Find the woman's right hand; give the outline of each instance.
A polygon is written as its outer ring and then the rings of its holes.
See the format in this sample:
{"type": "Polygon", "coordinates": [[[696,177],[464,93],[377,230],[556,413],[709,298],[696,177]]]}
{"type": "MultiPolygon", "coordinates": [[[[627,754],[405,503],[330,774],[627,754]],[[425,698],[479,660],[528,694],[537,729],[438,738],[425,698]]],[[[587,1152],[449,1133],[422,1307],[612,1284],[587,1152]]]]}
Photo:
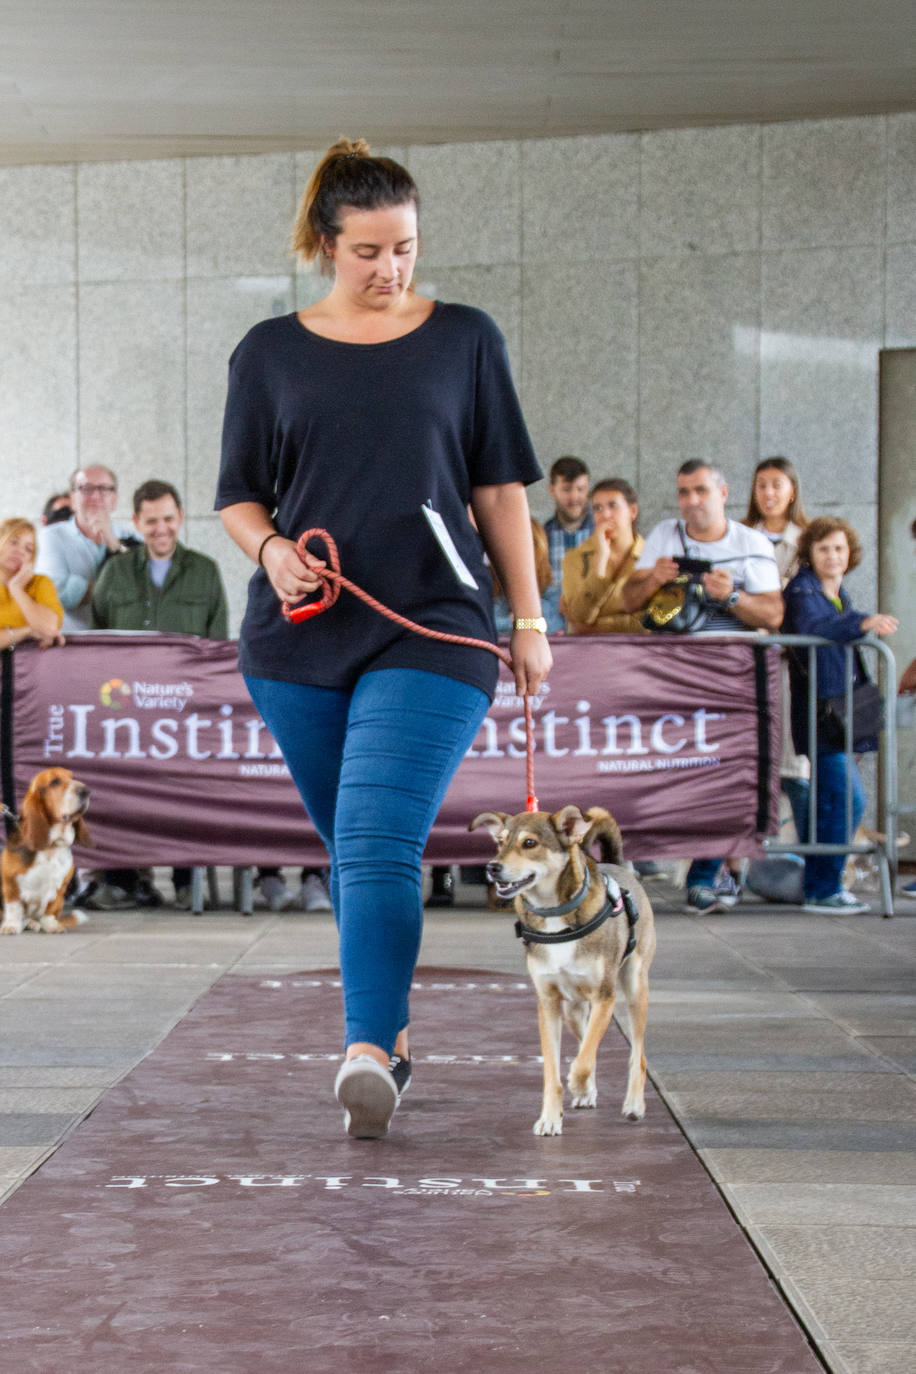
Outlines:
{"type": "Polygon", "coordinates": [[[863,631],[875,633],[880,636],[894,633],[898,628],[899,622],[895,617],[876,613],[865,618],[860,624],[863,631]]]}
{"type": "Polygon", "coordinates": [[[322,580],[317,574],[326,567],[326,561],[317,558],[308,551],[301,557],[296,543],[279,535],[265,544],[262,551],[262,565],[279,600],[295,605],[322,586],[322,580]]]}

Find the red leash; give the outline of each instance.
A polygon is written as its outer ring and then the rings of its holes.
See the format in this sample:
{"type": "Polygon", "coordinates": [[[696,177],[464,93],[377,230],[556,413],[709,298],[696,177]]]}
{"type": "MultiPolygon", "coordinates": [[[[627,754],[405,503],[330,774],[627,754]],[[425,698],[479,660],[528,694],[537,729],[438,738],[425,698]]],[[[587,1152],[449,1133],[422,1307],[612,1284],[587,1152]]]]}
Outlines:
{"type": "MultiPolygon", "coordinates": [[[[335,605],[342,586],[388,619],[420,635],[436,640],[485,649],[495,654],[511,671],[512,665],[510,656],[502,649],[488,641],[436,631],[420,625],[404,617],[385,606],[347,578],[341,573],[339,553],[335,541],[326,530],[319,528],[303,532],[297,543],[297,551],[303,562],[308,540],[314,537],[321,538],[328,551],[328,567],[316,573],[322,583],[322,597],[319,601],[291,608],[286,600],[282,604],[282,613],[290,622],[297,623],[313,618],[335,605]]],[[[534,792],[534,731],[530,695],[527,691],[524,696],[526,739],[526,812],[534,812],[539,809],[538,800],[534,792]]]]}

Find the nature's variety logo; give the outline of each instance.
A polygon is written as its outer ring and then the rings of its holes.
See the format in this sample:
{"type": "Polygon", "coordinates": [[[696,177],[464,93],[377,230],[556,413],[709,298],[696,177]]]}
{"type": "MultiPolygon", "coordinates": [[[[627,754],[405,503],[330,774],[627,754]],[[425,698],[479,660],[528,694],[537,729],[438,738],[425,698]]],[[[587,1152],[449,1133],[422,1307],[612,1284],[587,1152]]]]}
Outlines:
{"type": "Polygon", "coordinates": [[[125,699],[129,699],[131,695],[130,686],[121,679],[113,678],[103,684],[99,693],[102,704],[109,708],[117,710],[123,706],[125,699]]]}

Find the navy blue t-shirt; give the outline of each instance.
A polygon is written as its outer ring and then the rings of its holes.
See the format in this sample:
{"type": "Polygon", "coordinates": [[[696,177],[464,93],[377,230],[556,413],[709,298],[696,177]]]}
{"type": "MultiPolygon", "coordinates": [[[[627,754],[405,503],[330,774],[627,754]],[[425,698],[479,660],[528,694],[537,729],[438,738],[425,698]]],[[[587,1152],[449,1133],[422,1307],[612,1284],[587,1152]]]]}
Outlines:
{"type": "MultiPolygon", "coordinates": [[[[373,345],[329,340],[306,329],[295,314],[260,322],[245,336],[231,357],[216,510],[242,502],[258,502],[273,514],[276,530],[292,540],[313,526],[327,529],[338,545],[343,574],[392,609],[428,628],[495,641],[491,583],[480,540],[466,512],[472,487],[520,481],[527,484],[541,477],[511,377],[503,337],[488,315],[469,306],[437,303],[429,317],[408,335],[373,345]],[[478,588],[459,582],[420,509],[426,503],[438,511],[478,588]]],[[[297,626],[286,621],[263,568],[253,575],[240,640],[240,669],[249,675],[349,690],[364,671],[405,666],[438,673],[478,686],[492,698],[499,664],[489,651],[430,641],[391,623],[343,588],[335,607],[297,626]]]]}

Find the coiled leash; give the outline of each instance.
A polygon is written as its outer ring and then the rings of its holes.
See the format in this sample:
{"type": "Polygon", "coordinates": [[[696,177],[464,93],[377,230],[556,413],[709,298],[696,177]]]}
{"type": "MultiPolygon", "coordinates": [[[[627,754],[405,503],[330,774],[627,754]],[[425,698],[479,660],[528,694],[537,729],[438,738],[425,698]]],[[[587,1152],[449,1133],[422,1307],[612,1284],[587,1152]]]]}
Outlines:
{"type": "MultiPolygon", "coordinates": [[[[294,624],[313,618],[331,608],[337,601],[341,587],[345,588],[384,617],[420,635],[436,640],[488,650],[494,654],[512,671],[512,659],[504,650],[488,641],[436,631],[420,625],[394,611],[377,600],[342,574],[338,549],[332,536],[321,527],[303,532],[297,541],[296,549],[304,564],[308,541],[314,537],[322,540],[328,552],[327,562],[329,566],[314,573],[322,582],[322,596],[320,600],[292,608],[285,599],[282,604],[282,614],[294,624]]],[[[540,808],[534,790],[534,730],[530,694],[525,691],[524,698],[526,745],[526,812],[535,812],[540,808]]]]}

